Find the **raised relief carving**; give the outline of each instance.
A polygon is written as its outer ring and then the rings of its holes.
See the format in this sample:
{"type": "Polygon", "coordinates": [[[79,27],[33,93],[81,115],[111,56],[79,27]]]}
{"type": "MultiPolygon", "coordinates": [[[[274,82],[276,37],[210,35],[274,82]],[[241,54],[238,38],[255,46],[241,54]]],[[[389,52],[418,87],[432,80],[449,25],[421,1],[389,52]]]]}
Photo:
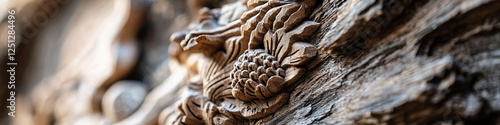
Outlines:
{"type": "Polygon", "coordinates": [[[178,32],[171,37],[172,41],[179,42],[184,51],[204,54],[208,58],[199,73],[202,78],[202,89],[189,88],[191,94],[179,106],[180,113],[177,123],[182,124],[236,124],[241,123],[247,119],[259,119],[271,114],[288,102],[289,94],[286,89],[297,81],[306,71],[304,65],[317,55],[317,48],[306,40],[317,30],[320,24],[312,21],[305,21],[315,3],[315,0],[289,1],[265,0],[245,0],[217,9],[201,9],[198,22],[189,32],[178,32]]]}

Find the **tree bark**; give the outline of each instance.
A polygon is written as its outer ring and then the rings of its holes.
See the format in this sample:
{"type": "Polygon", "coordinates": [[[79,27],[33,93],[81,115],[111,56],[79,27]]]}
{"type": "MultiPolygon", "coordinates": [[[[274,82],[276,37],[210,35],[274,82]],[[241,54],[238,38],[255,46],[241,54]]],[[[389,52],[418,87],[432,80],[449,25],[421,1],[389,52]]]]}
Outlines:
{"type": "Polygon", "coordinates": [[[263,119],[251,123],[264,124],[411,124],[500,124],[500,63],[499,59],[500,49],[500,14],[500,1],[472,0],[429,1],[409,0],[401,1],[387,0],[354,1],[350,0],[324,0],[318,4],[310,19],[322,23],[318,33],[312,37],[314,43],[322,50],[308,72],[299,82],[292,93],[288,104],[274,114],[263,119]]]}

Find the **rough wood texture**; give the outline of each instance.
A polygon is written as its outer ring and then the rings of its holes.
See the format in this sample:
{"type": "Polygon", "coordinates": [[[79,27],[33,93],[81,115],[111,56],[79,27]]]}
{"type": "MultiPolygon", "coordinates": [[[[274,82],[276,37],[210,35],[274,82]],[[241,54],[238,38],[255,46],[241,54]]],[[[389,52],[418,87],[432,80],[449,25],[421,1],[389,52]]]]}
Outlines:
{"type": "Polygon", "coordinates": [[[435,124],[443,123],[487,124],[499,124],[500,95],[499,72],[500,67],[497,54],[499,49],[499,15],[497,14],[500,1],[465,0],[449,1],[414,1],[397,4],[400,12],[388,14],[384,10],[391,9],[392,1],[373,0],[369,1],[359,1],[325,0],[319,3],[310,18],[322,24],[317,35],[313,37],[313,44],[318,44],[319,48],[331,54],[319,52],[318,65],[306,74],[292,93],[289,101],[302,103],[289,103],[285,105],[273,115],[260,120],[251,121],[252,123],[281,124],[377,124],[387,123],[394,124],[400,123],[435,124]],[[359,35],[366,32],[365,36],[359,35]]]}

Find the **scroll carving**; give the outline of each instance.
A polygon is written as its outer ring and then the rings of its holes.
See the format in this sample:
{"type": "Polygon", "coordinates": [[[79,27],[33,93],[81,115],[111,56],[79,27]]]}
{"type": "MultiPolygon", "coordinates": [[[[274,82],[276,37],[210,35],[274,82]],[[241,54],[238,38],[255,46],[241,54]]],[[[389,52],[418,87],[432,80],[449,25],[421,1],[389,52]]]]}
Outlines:
{"type": "Polygon", "coordinates": [[[316,0],[288,1],[268,0],[244,0],[218,9],[201,9],[198,21],[195,27],[187,32],[180,32],[172,35],[171,40],[179,43],[185,52],[202,53],[208,58],[199,72],[202,79],[202,89],[189,88],[192,93],[179,106],[180,114],[176,122],[180,124],[237,124],[248,119],[259,119],[271,114],[288,102],[289,93],[286,89],[297,81],[306,71],[303,65],[316,56],[317,50],[315,46],[308,43],[307,39],[317,30],[320,24],[312,21],[306,21],[316,0]]]}

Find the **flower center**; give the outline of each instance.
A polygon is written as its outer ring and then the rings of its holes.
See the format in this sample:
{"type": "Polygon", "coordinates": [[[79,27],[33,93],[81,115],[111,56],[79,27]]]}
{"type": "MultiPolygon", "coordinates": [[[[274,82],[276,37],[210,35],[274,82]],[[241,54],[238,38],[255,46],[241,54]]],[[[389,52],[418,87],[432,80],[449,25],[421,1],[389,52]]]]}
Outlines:
{"type": "Polygon", "coordinates": [[[248,101],[256,99],[265,99],[271,97],[280,90],[281,90],[285,82],[284,80],[285,76],[285,70],[280,65],[279,61],[273,56],[267,53],[263,49],[250,50],[245,51],[234,64],[234,67],[230,74],[231,84],[233,96],[239,99],[244,101],[248,101]]]}

